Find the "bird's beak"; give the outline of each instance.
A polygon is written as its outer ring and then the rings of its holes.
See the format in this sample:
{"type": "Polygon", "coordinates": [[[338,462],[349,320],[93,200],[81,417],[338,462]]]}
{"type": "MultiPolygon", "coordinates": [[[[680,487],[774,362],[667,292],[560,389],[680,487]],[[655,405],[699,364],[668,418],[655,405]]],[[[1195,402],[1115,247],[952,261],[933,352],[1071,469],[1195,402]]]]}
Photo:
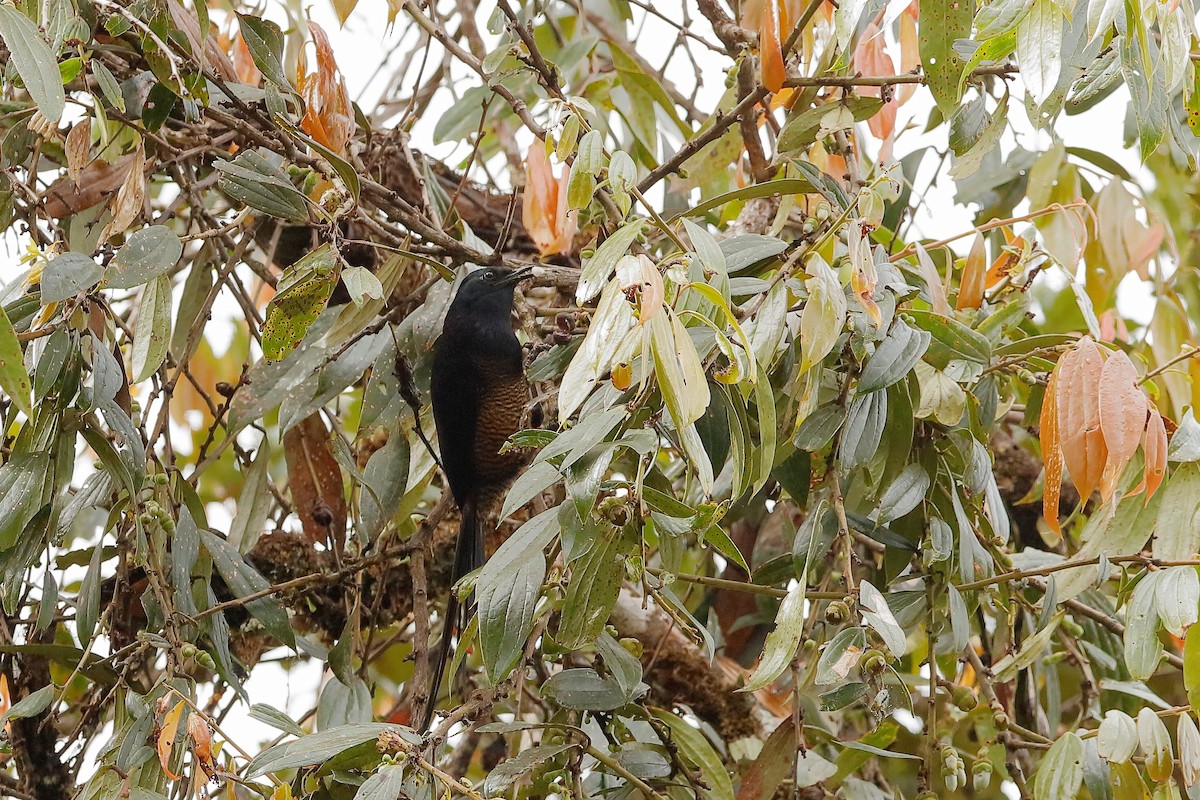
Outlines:
{"type": "Polygon", "coordinates": [[[525,280],[533,277],[533,267],[528,266],[514,270],[500,281],[503,285],[515,285],[525,280]]]}

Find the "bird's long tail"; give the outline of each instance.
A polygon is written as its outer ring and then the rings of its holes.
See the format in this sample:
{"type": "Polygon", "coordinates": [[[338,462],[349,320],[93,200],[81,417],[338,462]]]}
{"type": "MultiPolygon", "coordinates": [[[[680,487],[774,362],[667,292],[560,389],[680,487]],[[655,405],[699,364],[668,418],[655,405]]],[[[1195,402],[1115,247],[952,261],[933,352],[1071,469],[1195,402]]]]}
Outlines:
{"type": "Polygon", "coordinates": [[[451,581],[451,590],[444,619],[443,630],[430,682],[430,688],[422,714],[421,731],[429,730],[437,704],[443,678],[452,649],[454,636],[463,634],[474,610],[474,596],[469,597],[465,605],[460,602],[453,586],[465,576],[482,567],[484,562],[485,514],[476,502],[468,500],[462,510],[462,519],[457,543],[455,563],[451,581]]]}

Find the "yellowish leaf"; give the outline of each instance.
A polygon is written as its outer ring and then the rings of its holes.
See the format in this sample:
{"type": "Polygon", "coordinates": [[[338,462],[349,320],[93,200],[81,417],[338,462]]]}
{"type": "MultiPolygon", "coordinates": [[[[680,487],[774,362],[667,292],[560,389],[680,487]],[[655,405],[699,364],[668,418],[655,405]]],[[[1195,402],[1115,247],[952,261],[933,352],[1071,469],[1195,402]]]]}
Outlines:
{"type": "Polygon", "coordinates": [[[174,741],[176,737],[185,705],[184,701],[180,700],[164,717],[156,741],[156,747],[162,769],[167,776],[173,780],[179,781],[181,776],[172,772],[170,768],[170,763],[174,741]]]}
{"type": "Polygon", "coordinates": [[[1101,369],[1098,395],[1100,428],[1106,445],[1107,457],[1102,479],[1101,494],[1106,502],[1114,498],[1117,483],[1124,469],[1136,452],[1147,424],[1148,399],[1137,383],[1138,375],[1134,365],[1123,351],[1116,351],[1106,360],[1101,369]]]}

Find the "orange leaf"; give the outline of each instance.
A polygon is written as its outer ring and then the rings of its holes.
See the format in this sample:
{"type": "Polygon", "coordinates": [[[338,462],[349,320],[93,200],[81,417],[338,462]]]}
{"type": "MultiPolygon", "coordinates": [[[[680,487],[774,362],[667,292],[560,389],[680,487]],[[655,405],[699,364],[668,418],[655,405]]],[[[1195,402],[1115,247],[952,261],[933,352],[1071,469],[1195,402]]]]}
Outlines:
{"type": "Polygon", "coordinates": [[[192,750],[195,761],[207,778],[211,780],[216,774],[217,770],[213,755],[212,748],[211,730],[207,722],[197,714],[191,714],[188,719],[187,730],[192,742],[192,750]]]}
{"type": "Polygon", "coordinates": [[[1061,537],[1061,528],[1059,520],[1059,510],[1063,465],[1062,451],[1060,447],[1058,425],[1057,389],[1058,371],[1051,372],[1045,391],[1040,416],[1040,439],[1045,470],[1045,486],[1043,496],[1043,515],[1049,527],[1061,537]]]}
{"type": "MultiPolygon", "coordinates": [[[[883,76],[895,74],[894,62],[885,50],[886,43],[875,22],[871,22],[861,35],[858,46],[854,54],[854,66],[863,76],[883,76]]],[[[892,97],[883,106],[880,111],[868,120],[869,129],[878,139],[887,140],[894,131],[898,104],[892,97]]],[[[875,86],[864,86],[859,89],[859,95],[881,97],[882,88],[875,86]]]]}
{"type": "Polygon", "coordinates": [[[1057,388],[1058,431],[1065,467],[1080,493],[1081,501],[1086,501],[1099,484],[1107,459],[1107,446],[1100,426],[1099,397],[1103,358],[1094,341],[1084,337],[1076,347],[1062,357],[1056,371],[1060,373],[1057,388]]]}
{"type": "Polygon", "coordinates": [[[181,718],[185,705],[184,701],[180,700],[165,716],[156,741],[156,747],[162,768],[165,774],[173,780],[178,781],[182,777],[170,771],[170,759],[172,752],[173,744],[177,734],[181,718]]]}
{"type": "Polygon", "coordinates": [[[983,235],[978,233],[965,262],[956,303],[956,310],[978,309],[982,303],[985,285],[985,261],[986,255],[983,235]]]}
{"type": "Polygon", "coordinates": [[[1102,497],[1106,502],[1114,498],[1117,483],[1125,467],[1136,452],[1147,423],[1148,399],[1137,383],[1138,375],[1133,363],[1123,351],[1117,351],[1105,361],[1101,370],[1098,398],[1100,426],[1108,454],[1102,480],[1102,497]]]}
{"type": "MultiPolygon", "coordinates": [[[[7,713],[11,706],[11,699],[10,692],[6,675],[0,674],[0,717],[7,713]]],[[[6,722],[4,729],[5,733],[11,735],[11,722],[6,722]]]]}
{"type": "Polygon", "coordinates": [[[1164,477],[1167,461],[1168,441],[1163,419],[1156,407],[1151,405],[1145,432],[1144,446],[1145,466],[1143,481],[1146,491],[1145,502],[1147,505],[1159,487],[1164,477]]]}
{"type": "Polygon", "coordinates": [[[782,89],[786,77],[781,38],[781,0],[768,0],[761,16],[759,28],[760,40],[760,56],[762,83],[772,92],[778,92],[782,89]]]}
{"type": "Polygon", "coordinates": [[[1006,246],[987,270],[984,283],[986,289],[994,288],[1017,269],[1023,262],[1025,243],[1024,238],[1016,237],[1006,246]]]}
{"type": "MultiPolygon", "coordinates": [[[[900,72],[905,73],[914,73],[921,63],[919,41],[916,23],[916,14],[917,2],[913,2],[909,7],[908,12],[901,15],[899,22],[900,27],[899,40],[901,52],[900,63],[900,72]]],[[[916,84],[910,83],[896,87],[897,101],[899,105],[903,105],[912,97],[916,90],[916,84]]]]}
{"type": "Polygon", "coordinates": [[[240,32],[235,35],[231,44],[232,54],[232,61],[237,79],[244,84],[256,87],[261,85],[263,77],[256,64],[240,32]]]}
{"type": "Polygon", "coordinates": [[[321,144],[336,152],[342,152],[354,131],[354,120],[350,96],[344,79],[339,73],[332,48],[323,29],[309,20],[308,25],[316,52],[316,71],[308,75],[303,50],[301,50],[297,67],[297,84],[305,104],[305,114],[301,121],[301,128],[321,144]]]}
{"type": "Polygon", "coordinates": [[[564,166],[562,175],[555,179],[544,145],[536,140],[527,153],[525,169],[525,184],[522,201],[522,217],[525,228],[543,256],[556,253],[567,254],[571,252],[577,227],[577,214],[569,209],[567,197],[567,186],[570,176],[570,166],[564,166]]]}

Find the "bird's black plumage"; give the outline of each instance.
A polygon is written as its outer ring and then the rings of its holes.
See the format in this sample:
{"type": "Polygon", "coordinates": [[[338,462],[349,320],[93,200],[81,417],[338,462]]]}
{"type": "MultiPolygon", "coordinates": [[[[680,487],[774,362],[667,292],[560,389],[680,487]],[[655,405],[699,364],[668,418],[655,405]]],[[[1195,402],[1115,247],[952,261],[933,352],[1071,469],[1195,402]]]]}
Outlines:
{"type": "MultiPolygon", "coordinates": [[[[499,453],[506,440],[519,429],[529,391],[523,368],[523,352],[511,325],[514,287],[528,276],[528,271],[485,267],[465,276],[448,310],[442,333],[434,345],[431,373],[431,396],[443,469],[462,516],[453,575],[454,582],[483,565],[487,519],[491,508],[510,484],[524,461],[520,453],[499,453]]],[[[471,608],[461,608],[453,591],[450,597],[431,690],[424,709],[422,728],[429,728],[455,627],[463,631],[471,608]]]]}

